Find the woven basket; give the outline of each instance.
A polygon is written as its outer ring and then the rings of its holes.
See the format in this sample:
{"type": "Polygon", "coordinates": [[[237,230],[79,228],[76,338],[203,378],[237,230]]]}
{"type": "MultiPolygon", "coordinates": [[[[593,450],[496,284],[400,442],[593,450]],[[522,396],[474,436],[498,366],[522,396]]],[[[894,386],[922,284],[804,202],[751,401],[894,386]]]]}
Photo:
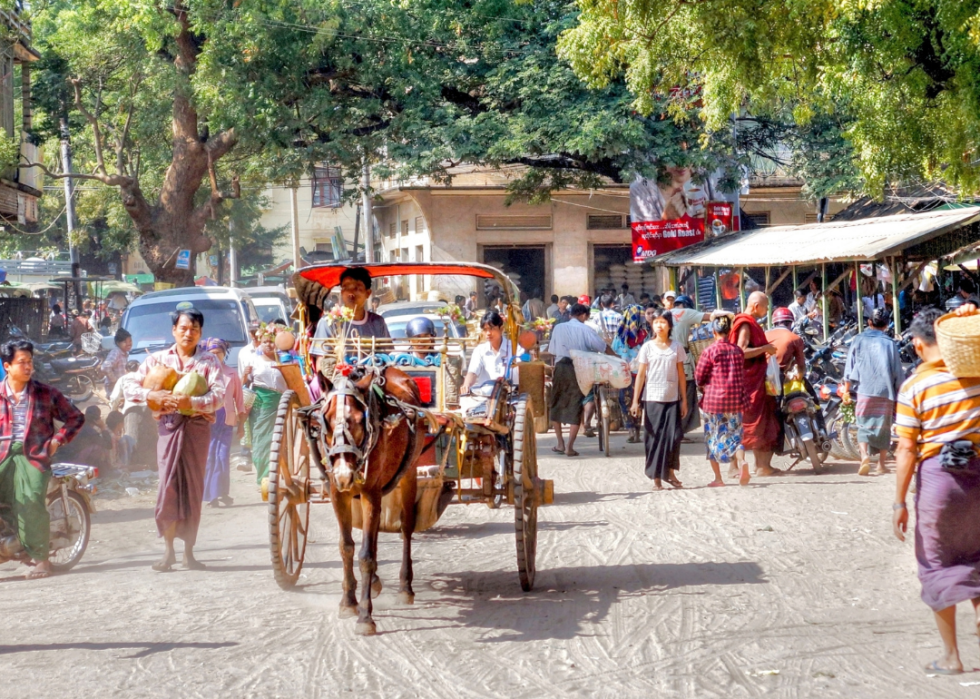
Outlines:
{"type": "Polygon", "coordinates": [[[710,339],[696,340],[689,341],[688,353],[692,356],[693,363],[696,365],[701,355],[705,350],[709,346],[714,343],[714,338],[708,338],[710,339]]]}
{"type": "Polygon", "coordinates": [[[959,317],[951,313],[940,317],[936,324],[937,341],[941,355],[950,372],[957,378],[980,377],[980,315],[959,317]]]}

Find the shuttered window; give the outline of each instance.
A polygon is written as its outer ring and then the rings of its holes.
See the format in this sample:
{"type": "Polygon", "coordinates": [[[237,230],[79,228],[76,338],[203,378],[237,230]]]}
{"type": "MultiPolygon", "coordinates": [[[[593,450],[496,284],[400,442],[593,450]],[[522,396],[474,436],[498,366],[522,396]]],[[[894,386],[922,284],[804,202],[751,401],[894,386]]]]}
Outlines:
{"type": "Polygon", "coordinates": [[[340,208],[343,192],[343,180],[339,168],[331,167],[315,167],[312,182],[312,208],[340,208]]]}
{"type": "Polygon", "coordinates": [[[770,226],[770,212],[765,212],[743,213],[742,215],[757,226],[761,227],[770,226]]]}
{"type": "Polygon", "coordinates": [[[616,214],[589,214],[587,217],[587,229],[592,230],[617,229],[622,229],[626,227],[624,222],[625,216],[616,214]]]}

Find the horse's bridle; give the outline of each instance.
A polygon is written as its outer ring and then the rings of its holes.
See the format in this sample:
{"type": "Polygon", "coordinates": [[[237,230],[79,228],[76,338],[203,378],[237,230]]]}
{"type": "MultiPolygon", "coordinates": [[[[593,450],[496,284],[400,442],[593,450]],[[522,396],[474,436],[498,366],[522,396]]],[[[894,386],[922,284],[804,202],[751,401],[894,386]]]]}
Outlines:
{"type": "Polygon", "coordinates": [[[325,396],[324,405],[328,405],[332,397],[339,399],[335,405],[335,422],[332,434],[333,439],[327,453],[329,463],[325,464],[329,471],[333,458],[345,454],[351,454],[356,461],[356,473],[360,471],[377,442],[378,434],[377,421],[378,417],[377,402],[372,400],[374,383],[377,379],[372,379],[372,383],[368,390],[368,398],[348,377],[340,375],[331,389],[325,396]],[[346,397],[352,397],[363,409],[365,433],[359,445],[355,440],[348,426],[346,416],[346,397]],[[337,408],[343,408],[344,414],[337,414],[337,408]]]}

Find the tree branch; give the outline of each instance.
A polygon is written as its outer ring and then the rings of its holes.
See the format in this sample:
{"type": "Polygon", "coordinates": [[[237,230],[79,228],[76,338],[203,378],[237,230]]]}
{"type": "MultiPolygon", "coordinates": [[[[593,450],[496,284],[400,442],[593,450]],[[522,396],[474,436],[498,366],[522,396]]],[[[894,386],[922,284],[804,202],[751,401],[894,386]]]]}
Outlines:
{"type": "Polygon", "coordinates": [[[135,182],[133,178],[120,175],[110,175],[97,172],[92,174],[78,173],[59,173],[51,171],[48,167],[41,163],[26,162],[18,165],[21,168],[38,167],[46,176],[57,179],[62,179],[70,177],[74,179],[99,181],[107,185],[123,187],[132,185],[135,182]]]}
{"type": "Polygon", "coordinates": [[[102,135],[97,117],[90,112],[83,104],[81,92],[81,79],[75,78],[71,80],[74,92],[74,103],[76,108],[86,119],[93,128],[93,134],[94,148],[97,164],[97,171],[102,174],[108,176],[104,161],[102,145],[102,135]]]}

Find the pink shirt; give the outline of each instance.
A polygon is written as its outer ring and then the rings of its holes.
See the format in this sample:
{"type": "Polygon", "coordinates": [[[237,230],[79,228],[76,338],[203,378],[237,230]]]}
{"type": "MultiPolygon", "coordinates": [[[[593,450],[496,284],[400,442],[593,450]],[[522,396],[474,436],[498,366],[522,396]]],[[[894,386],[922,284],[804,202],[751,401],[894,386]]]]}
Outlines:
{"type": "Polygon", "coordinates": [[[245,409],[241,379],[238,375],[237,370],[222,363],[222,375],[225,381],[224,402],[224,406],[226,411],[225,424],[229,426],[236,426],[238,415],[245,413],[245,409]]]}

